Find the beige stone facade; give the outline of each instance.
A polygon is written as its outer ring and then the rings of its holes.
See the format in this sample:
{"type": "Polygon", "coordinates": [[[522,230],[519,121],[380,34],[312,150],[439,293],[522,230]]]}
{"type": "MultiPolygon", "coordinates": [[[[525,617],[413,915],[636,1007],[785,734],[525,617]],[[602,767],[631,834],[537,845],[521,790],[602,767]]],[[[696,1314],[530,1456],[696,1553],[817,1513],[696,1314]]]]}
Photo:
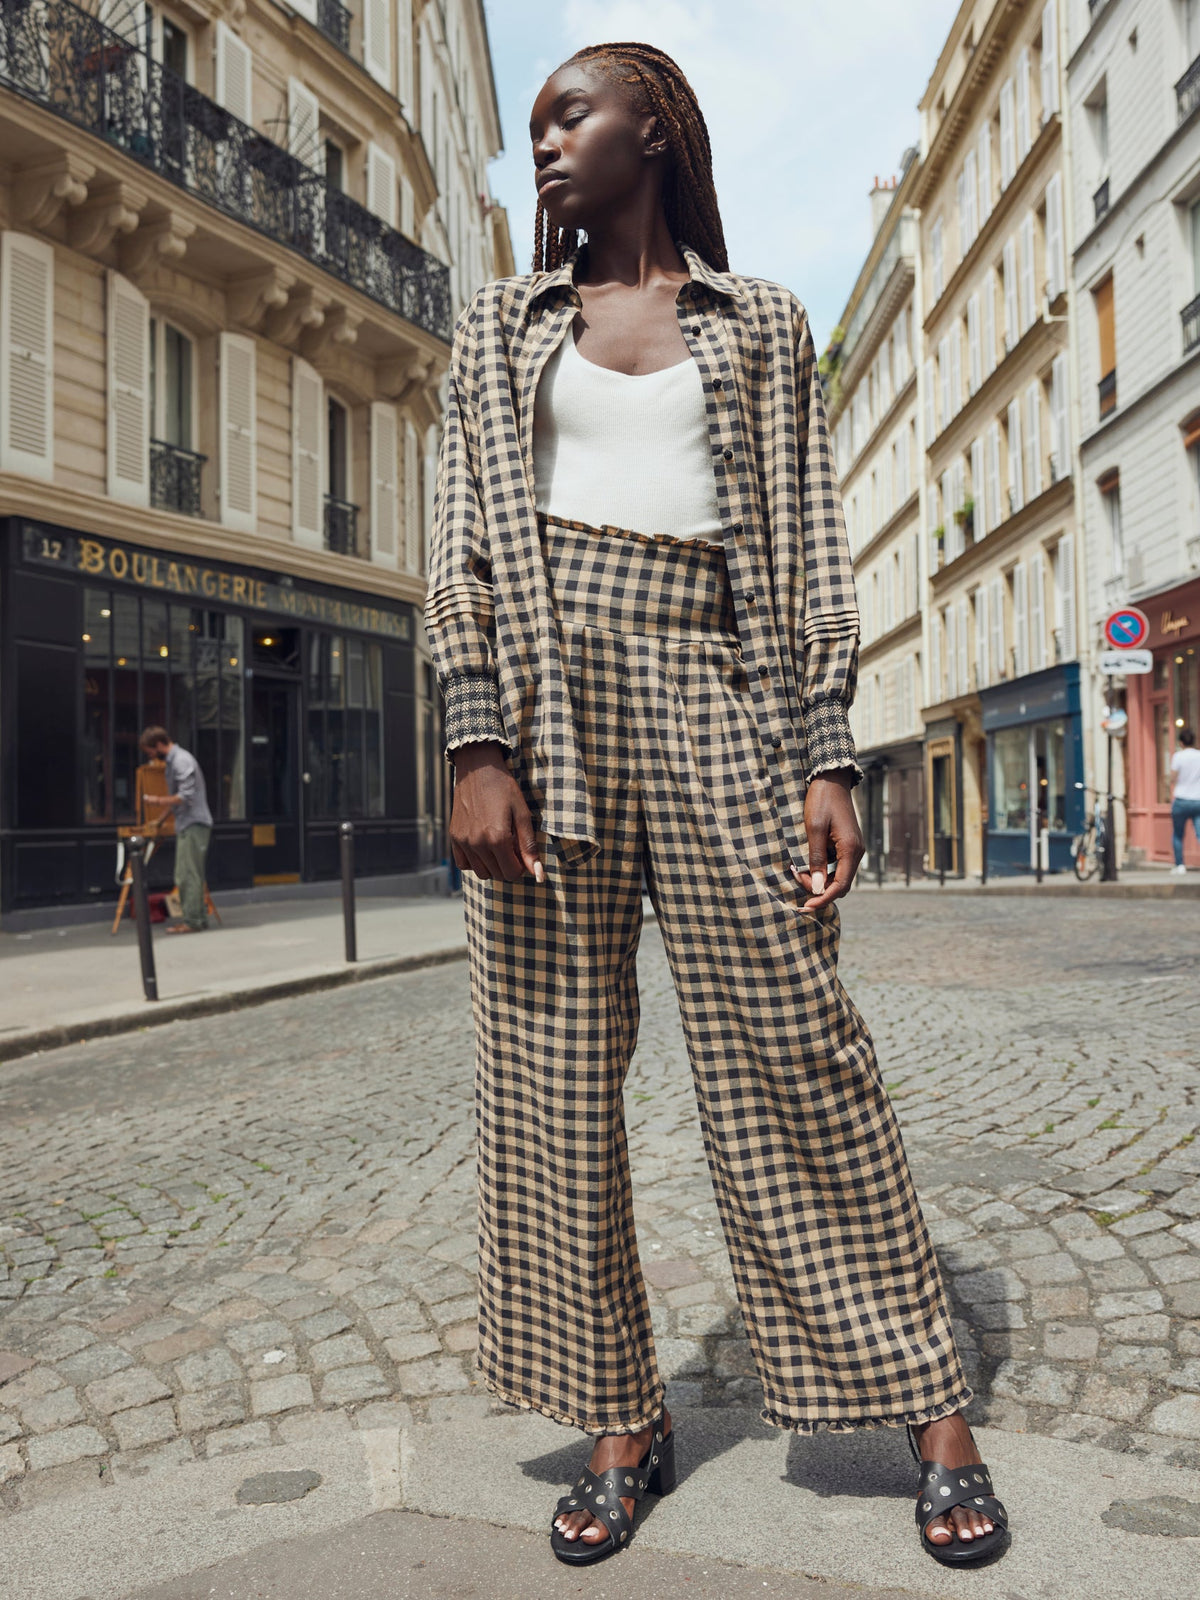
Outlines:
{"type": "MultiPolygon", "coordinates": [[[[233,596],[235,576],[308,594],[309,615],[378,616],[407,637],[419,714],[407,724],[410,748],[387,753],[410,771],[415,862],[433,852],[444,798],[428,719],[436,714],[420,614],[449,337],[456,311],[479,283],[514,270],[505,215],[489,198],[487,164],[502,142],[481,0],[354,0],[350,11],[335,0],[167,0],[166,4],[0,0],[0,514],[9,546],[5,580],[11,606],[21,562],[59,546],[78,575],[81,538],[158,558],[151,572],[221,570],[233,596]]],[[[228,822],[253,824],[254,782],[248,745],[227,784],[248,791],[230,802],[228,822]]],[[[20,798],[9,787],[4,831],[11,844],[0,871],[6,908],[14,904],[13,834],[23,831],[20,798]]],[[[14,666],[5,665],[5,755],[17,762],[14,666]]],[[[103,821],[120,822],[123,803],[109,776],[103,821]]],[[[81,893],[95,891],[95,874],[81,868],[81,893]]]]}

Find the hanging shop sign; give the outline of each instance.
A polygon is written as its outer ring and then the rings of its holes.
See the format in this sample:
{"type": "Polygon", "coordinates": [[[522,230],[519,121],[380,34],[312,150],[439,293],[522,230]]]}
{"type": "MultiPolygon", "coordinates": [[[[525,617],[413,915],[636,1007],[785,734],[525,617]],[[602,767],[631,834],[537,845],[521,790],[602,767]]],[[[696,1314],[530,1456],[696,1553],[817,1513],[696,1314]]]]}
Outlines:
{"type": "Polygon", "coordinates": [[[1139,649],[1106,650],[1100,654],[1098,662],[1100,673],[1111,676],[1148,673],[1152,671],[1154,662],[1152,651],[1139,649]]]}

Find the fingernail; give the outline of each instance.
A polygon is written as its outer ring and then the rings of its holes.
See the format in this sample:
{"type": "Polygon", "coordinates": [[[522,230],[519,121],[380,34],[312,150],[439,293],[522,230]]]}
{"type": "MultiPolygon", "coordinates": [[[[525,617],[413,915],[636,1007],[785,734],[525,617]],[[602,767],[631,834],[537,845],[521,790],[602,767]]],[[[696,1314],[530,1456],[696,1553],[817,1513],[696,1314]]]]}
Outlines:
{"type": "Polygon", "coordinates": [[[824,892],[825,886],[825,874],[821,869],[817,869],[812,872],[812,882],[815,895],[819,895],[824,892]]]}
{"type": "Polygon", "coordinates": [[[544,870],[541,862],[536,860],[534,868],[534,874],[536,882],[540,884],[544,882],[544,870]]]}

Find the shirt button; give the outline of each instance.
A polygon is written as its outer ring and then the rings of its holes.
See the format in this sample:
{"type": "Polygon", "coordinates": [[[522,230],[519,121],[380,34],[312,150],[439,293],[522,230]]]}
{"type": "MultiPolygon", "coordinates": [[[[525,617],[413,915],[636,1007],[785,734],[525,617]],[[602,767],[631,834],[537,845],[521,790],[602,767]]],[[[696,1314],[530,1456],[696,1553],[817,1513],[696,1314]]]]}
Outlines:
{"type": "Polygon", "coordinates": [[[719,377],[712,381],[712,386],[713,390],[719,390],[722,386],[722,381],[719,377]]]}
{"type": "Polygon", "coordinates": [[[733,524],[733,531],[735,535],[741,536],[744,531],[744,526],[741,522],[733,524]]]}
{"type": "Polygon", "coordinates": [[[774,734],[769,737],[769,743],[772,748],[780,748],[782,744],[781,736],[774,734]]]}
{"type": "Polygon", "coordinates": [[[691,333],[695,336],[699,336],[702,331],[700,325],[693,325],[691,328],[691,333]]]}
{"type": "Polygon", "coordinates": [[[756,606],[758,599],[757,593],[751,589],[746,596],[746,604],[748,608],[752,608],[756,606]]]}
{"type": "Polygon", "coordinates": [[[728,461],[733,459],[733,451],[730,449],[725,449],[723,452],[724,459],[728,461]]]}
{"type": "Polygon", "coordinates": [[[757,670],[760,677],[766,678],[769,674],[769,667],[765,664],[759,666],[757,670]]]}

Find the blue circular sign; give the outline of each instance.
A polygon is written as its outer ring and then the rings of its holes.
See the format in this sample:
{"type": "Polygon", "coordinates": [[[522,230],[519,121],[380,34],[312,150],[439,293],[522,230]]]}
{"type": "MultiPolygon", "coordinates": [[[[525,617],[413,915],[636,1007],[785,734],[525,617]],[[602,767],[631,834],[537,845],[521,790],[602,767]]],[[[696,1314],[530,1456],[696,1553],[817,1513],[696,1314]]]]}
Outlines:
{"type": "Polygon", "coordinates": [[[1113,612],[1106,621],[1104,630],[1106,639],[1112,647],[1120,649],[1132,649],[1140,647],[1148,636],[1150,629],[1149,620],[1141,610],[1133,606],[1124,606],[1113,612]]]}

